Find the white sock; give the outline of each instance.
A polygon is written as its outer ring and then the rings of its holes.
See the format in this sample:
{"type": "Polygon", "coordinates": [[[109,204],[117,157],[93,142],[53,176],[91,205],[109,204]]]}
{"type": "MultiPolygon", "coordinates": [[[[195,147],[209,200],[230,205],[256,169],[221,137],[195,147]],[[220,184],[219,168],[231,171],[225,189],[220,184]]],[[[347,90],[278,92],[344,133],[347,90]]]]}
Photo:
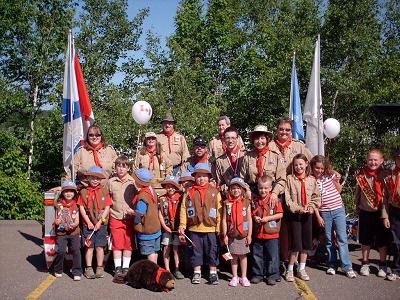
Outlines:
{"type": "Polygon", "coordinates": [[[130,263],[131,259],[131,257],[123,257],[123,266],[121,267],[125,268],[129,268],[130,263]]]}
{"type": "Polygon", "coordinates": [[[217,274],[217,271],[215,270],[210,270],[210,274],[217,274]]]}
{"type": "Polygon", "coordinates": [[[289,272],[293,272],[294,266],[293,264],[289,264],[288,266],[288,270],[289,272]]]}
{"type": "Polygon", "coordinates": [[[306,263],[299,263],[299,270],[304,270],[305,268],[306,263]]]}
{"type": "Polygon", "coordinates": [[[115,261],[114,262],[115,268],[120,267],[121,267],[121,258],[117,258],[113,260],[115,261]]]}
{"type": "Polygon", "coordinates": [[[201,273],[201,271],[196,271],[195,269],[194,273],[202,274],[201,273]]]}

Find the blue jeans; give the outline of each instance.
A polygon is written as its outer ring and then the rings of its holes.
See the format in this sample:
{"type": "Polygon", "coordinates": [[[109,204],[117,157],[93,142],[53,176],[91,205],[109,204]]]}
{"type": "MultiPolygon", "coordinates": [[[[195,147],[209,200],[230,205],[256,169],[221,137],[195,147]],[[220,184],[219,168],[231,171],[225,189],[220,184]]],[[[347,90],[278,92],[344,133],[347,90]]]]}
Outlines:
{"type": "Polygon", "coordinates": [[[280,261],[279,258],[279,239],[255,239],[252,248],[253,257],[252,272],[253,276],[261,279],[265,277],[269,279],[275,280],[280,277],[279,270],[280,261]]]}
{"type": "Polygon", "coordinates": [[[337,264],[337,254],[335,246],[333,243],[333,230],[335,230],[339,248],[339,252],[342,269],[346,272],[352,269],[352,264],[349,255],[348,244],[346,230],[346,220],[345,211],[344,207],[341,207],[331,211],[321,211],[320,214],[323,219],[325,223],[325,231],[326,247],[328,254],[328,263],[329,267],[335,268],[337,264]]]}

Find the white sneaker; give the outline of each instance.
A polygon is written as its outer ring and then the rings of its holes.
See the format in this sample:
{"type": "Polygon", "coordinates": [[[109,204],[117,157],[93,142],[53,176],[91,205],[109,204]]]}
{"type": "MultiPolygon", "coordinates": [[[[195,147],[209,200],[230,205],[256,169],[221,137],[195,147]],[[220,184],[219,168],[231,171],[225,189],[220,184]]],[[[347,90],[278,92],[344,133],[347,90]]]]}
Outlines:
{"type": "Polygon", "coordinates": [[[62,273],[54,273],[54,276],[57,278],[61,278],[62,277],[62,273]]]}
{"type": "Polygon", "coordinates": [[[333,268],[328,268],[326,272],[327,274],[331,275],[335,275],[336,273],[335,269],[333,268]]]}
{"type": "Polygon", "coordinates": [[[73,278],[74,281],[80,281],[81,280],[81,276],[75,275],[73,278]]]}
{"type": "Polygon", "coordinates": [[[386,279],[390,281],[394,281],[399,278],[396,274],[392,273],[388,273],[386,277],[386,279]]]}
{"type": "Polygon", "coordinates": [[[364,276],[368,276],[370,275],[370,271],[369,264],[366,264],[362,265],[362,266],[360,270],[360,275],[364,276]]]}
{"type": "Polygon", "coordinates": [[[355,273],[351,268],[350,270],[346,272],[346,276],[351,279],[352,279],[357,277],[355,273]]]}
{"type": "Polygon", "coordinates": [[[377,276],[383,278],[385,278],[387,274],[386,273],[387,268],[384,266],[380,266],[379,269],[377,276]]]}

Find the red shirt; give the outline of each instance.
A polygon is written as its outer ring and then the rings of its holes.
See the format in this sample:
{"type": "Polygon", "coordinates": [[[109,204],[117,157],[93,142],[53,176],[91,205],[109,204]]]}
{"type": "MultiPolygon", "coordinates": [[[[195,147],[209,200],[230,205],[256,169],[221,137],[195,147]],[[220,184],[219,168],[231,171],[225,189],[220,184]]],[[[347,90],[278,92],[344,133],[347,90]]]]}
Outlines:
{"type": "MultiPolygon", "coordinates": [[[[258,239],[275,239],[279,238],[279,233],[271,234],[266,233],[263,225],[265,224],[263,223],[261,223],[260,229],[261,229],[260,231],[255,233],[255,237],[258,239]]],[[[283,213],[283,209],[280,200],[274,210],[274,215],[279,213],[283,213]]],[[[274,220],[277,221],[279,220],[274,220]]]]}

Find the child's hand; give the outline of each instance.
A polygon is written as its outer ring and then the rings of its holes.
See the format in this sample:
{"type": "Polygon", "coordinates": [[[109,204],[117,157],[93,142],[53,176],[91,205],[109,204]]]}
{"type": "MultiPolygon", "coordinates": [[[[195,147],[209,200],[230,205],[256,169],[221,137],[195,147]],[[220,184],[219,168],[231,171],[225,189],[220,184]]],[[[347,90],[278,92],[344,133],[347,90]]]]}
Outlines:
{"type": "Polygon", "coordinates": [[[167,226],[165,226],[164,230],[168,233],[172,233],[172,230],[167,226]]]}
{"type": "Polygon", "coordinates": [[[93,230],[94,228],[94,226],[92,222],[90,220],[88,224],[87,225],[87,226],[89,230],[93,230]]]}
{"type": "Polygon", "coordinates": [[[269,221],[269,217],[267,216],[266,216],[262,218],[261,221],[263,223],[267,223],[269,221]]]}
{"type": "Polygon", "coordinates": [[[94,230],[97,231],[100,227],[102,223],[101,219],[100,221],[98,221],[94,227],[94,230]]]}
{"type": "Polygon", "coordinates": [[[252,240],[251,238],[252,237],[248,235],[246,238],[246,245],[249,246],[250,245],[252,240]]]}
{"type": "Polygon", "coordinates": [[[306,208],[306,212],[310,214],[313,214],[314,212],[314,208],[311,206],[307,206],[306,208]]]}
{"type": "Polygon", "coordinates": [[[60,218],[56,218],[54,222],[56,224],[54,225],[59,225],[61,223],[61,219],[60,218]]]}
{"type": "Polygon", "coordinates": [[[262,217],[256,216],[255,215],[254,220],[256,223],[260,223],[262,219],[260,218],[262,217]]]}
{"type": "Polygon", "coordinates": [[[318,225],[321,227],[324,227],[325,225],[323,218],[321,216],[317,216],[318,225]]]}
{"type": "Polygon", "coordinates": [[[180,235],[184,236],[185,232],[185,229],[181,227],[179,227],[178,231],[179,235],[180,235]]]}
{"type": "Polygon", "coordinates": [[[383,223],[385,227],[386,228],[390,228],[390,222],[388,218],[384,218],[386,219],[383,219],[383,223]]]}

